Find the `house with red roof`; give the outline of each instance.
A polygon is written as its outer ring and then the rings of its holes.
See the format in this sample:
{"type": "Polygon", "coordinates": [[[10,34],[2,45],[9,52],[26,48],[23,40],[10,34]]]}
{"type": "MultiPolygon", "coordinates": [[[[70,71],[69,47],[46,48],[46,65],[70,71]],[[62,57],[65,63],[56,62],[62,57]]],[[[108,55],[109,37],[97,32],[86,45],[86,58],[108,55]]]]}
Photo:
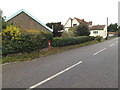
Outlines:
{"type": "Polygon", "coordinates": [[[92,25],[92,21],[87,22],[83,19],[81,19],[74,17],[73,19],[71,18],[68,19],[64,26],[64,30],[68,32],[69,29],[75,26],[79,26],[77,25],[82,24],[88,25],[88,27],[90,31],[90,36],[96,36],[94,37],[99,36],[100,36],[104,38],[108,37],[107,36],[107,25],[92,25]]]}
{"type": "Polygon", "coordinates": [[[95,36],[93,37],[100,36],[104,38],[108,37],[107,36],[107,25],[94,25],[91,27],[89,27],[90,32],[90,36],[95,36]]]}
{"type": "Polygon", "coordinates": [[[64,26],[64,30],[66,31],[70,30],[68,29],[75,26],[79,26],[78,25],[83,23],[84,24],[89,26],[90,28],[92,26],[92,22],[91,21],[87,22],[83,19],[80,19],[75,17],[73,18],[69,18],[67,21],[64,26]]]}

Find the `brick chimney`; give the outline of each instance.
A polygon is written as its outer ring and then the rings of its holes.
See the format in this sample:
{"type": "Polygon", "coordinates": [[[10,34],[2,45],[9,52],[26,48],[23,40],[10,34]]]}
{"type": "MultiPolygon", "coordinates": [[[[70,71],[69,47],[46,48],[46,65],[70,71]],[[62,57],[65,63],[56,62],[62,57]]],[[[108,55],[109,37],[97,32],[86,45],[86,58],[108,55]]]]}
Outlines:
{"type": "Polygon", "coordinates": [[[89,25],[92,25],[92,21],[89,21],[89,25]]]}

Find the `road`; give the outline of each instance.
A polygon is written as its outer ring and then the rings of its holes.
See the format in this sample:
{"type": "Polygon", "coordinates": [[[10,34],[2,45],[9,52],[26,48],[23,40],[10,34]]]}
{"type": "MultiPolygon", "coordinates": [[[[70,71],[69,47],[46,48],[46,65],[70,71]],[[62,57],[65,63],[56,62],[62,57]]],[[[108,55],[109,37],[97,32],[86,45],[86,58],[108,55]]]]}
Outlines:
{"type": "Polygon", "coordinates": [[[42,57],[38,59],[35,59],[31,61],[19,62],[20,63],[7,64],[2,66],[3,74],[2,72],[3,77],[2,78],[3,84],[3,88],[26,88],[30,89],[39,88],[117,88],[118,86],[118,38],[116,38],[111,40],[110,40],[96,44],[91,45],[74,49],[69,50],[61,53],[53,54],[55,55],[50,55],[46,57],[42,57]]]}

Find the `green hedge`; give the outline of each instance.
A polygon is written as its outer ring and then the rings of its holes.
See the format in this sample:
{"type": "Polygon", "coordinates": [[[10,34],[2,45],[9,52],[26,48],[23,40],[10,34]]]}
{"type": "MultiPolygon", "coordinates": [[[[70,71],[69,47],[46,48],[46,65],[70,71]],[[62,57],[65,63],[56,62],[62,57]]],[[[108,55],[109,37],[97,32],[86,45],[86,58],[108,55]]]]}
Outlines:
{"type": "Polygon", "coordinates": [[[87,42],[87,41],[91,41],[94,40],[94,37],[88,36],[80,36],[78,37],[59,37],[53,38],[52,45],[52,46],[57,47],[65,46],[69,45],[73,45],[87,42]]]}
{"type": "Polygon", "coordinates": [[[17,53],[21,53],[26,52],[28,53],[38,49],[40,49],[48,47],[48,43],[47,42],[48,40],[52,40],[53,36],[52,33],[43,33],[41,34],[23,34],[17,39],[13,39],[6,42],[8,43],[3,44],[2,49],[2,54],[5,55],[17,53]]]}
{"type": "Polygon", "coordinates": [[[18,37],[7,41],[7,42],[3,40],[4,44],[3,42],[2,49],[2,54],[5,55],[19,53],[28,53],[33,51],[36,50],[48,47],[48,40],[51,40],[53,48],[54,47],[59,47],[63,46],[72,45],[83,43],[85,43],[85,42],[94,40],[94,37],[87,36],[73,37],[55,37],[54,39],[52,33],[47,33],[33,34],[23,33],[25,34],[21,34],[21,35],[18,39],[18,37]]]}

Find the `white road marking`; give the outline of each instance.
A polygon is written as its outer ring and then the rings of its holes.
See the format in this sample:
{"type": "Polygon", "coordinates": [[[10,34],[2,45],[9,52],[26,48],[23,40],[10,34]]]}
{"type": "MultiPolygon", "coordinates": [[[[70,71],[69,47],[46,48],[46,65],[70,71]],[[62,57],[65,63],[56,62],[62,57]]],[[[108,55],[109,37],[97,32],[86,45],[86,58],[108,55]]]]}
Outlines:
{"type": "Polygon", "coordinates": [[[93,54],[93,55],[97,55],[99,53],[105,50],[107,48],[105,48],[101,50],[93,54]]]}
{"type": "Polygon", "coordinates": [[[117,42],[119,41],[115,42],[115,43],[119,43],[117,42]]]}
{"type": "Polygon", "coordinates": [[[52,79],[56,77],[69,70],[73,68],[83,62],[81,61],[79,61],[79,62],[63,70],[52,76],[36,84],[28,88],[27,90],[30,90],[35,88],[43,84],[52,79]]]}
{"type": "Polygon", "coordinates": [[[112,44],[108,46],[110,46],[110,47],[116,44],[112,44]]]}

